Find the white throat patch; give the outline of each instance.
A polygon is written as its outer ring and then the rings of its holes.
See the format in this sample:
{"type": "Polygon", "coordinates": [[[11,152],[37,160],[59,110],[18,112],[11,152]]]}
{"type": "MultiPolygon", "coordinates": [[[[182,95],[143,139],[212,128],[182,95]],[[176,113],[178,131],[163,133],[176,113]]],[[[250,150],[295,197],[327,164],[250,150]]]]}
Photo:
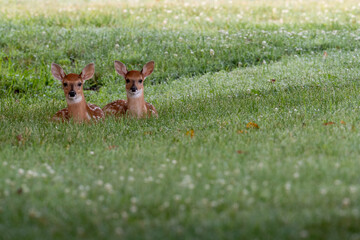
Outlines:
{"type": "Polygon", "coordinates": [[[138,98],[142,95],[143,91],[143,89],[139,89],[141,90],[137,90],[136,92],[132,92],[128,90],[127,92],[127,96],[130,98],[138,98]]]}
{"type": "Polygon", "coordinates": [[[67,103],[71,105],[72,104],[76,104],[81,102],[82,100],[82,96],[80,95],[78,96],[77,96],[73,98],[66,97],[66,99],[67,103]]]}

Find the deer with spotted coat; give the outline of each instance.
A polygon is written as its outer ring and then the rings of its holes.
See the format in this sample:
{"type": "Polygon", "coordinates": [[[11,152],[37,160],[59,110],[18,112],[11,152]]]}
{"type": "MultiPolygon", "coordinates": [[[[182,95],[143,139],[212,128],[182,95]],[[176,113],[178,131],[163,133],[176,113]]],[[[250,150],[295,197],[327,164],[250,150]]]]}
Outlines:
{"type": "Polygon", "coordinates": [[[116,72],[125,79],[126,83],[126,88],[127,100],[118,100],[110,103],[103,107],[103,110],[106,115],[122,116],[126,116],[126,115],[137,118],[144,118],[153,116],[158,117],[158,114],[155,108],[152,104],[145,102],[144,97],[144,88],[143,83],[146,77],[147,77],[153,72],[154,68],[154,61],[151,61],[144,65],[143,69],[139,71],[134,70],[128,71],[124,63],[115,60],[114,64],[116,72]]]}
{"type": "Polygon", "coordinates": [[[80,74],[68,73],[70,74],[65,74],[64,70],[57,63],[52,63],[51,68],[52,75],[57,79],[61,81],[68,107],[61,110],[56,113],[52,118],[53,121],[68,121],[71,117],[74,122],[88,122],[92,120],[96,121],[100,119],[104,118],[104,114],[101,108],[93,104],[86,103],[83,91],[83,85],[85,81],[92,78],[95,71],[95,67],[94,63],[90,63],[84,68],[80,74]]]}

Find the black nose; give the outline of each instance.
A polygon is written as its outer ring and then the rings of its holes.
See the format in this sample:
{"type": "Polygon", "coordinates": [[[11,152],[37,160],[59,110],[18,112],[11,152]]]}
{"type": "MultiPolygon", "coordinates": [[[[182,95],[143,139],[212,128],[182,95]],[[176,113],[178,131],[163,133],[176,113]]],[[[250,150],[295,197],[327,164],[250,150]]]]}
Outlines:
{"type": "Polygon", "coordinates": [[[70,97],[75,97],[76,93],[75,91],[70,91],[69,94],[70,97]]]}
{"type": "Polygon", "coordinates": [[[136,92],[137,91],[137,87],[134,85],[129,89],[133,92],[136,92]]]}

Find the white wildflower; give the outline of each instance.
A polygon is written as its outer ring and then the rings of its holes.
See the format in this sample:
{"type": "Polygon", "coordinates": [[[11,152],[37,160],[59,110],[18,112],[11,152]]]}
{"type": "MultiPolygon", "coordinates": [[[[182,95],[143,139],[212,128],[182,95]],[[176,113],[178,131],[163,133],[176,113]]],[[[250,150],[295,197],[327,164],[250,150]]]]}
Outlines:
{"type": "Polygon", "coordinates": [[[348,198],[344,198],[342,202],[343,206],[347,207],[348,206],[350,205],[350,199],[348,198]]]}
{"type": "Polygon", "coordinates": [[[190,175],[185,175],[181,183],[180,184],[181,186],[186,187],[190,189],[193,189],[195,187],[192,181],[192,179],[190,175]]]}
{"type": "Polygon", "coordinates": [[[285,189],[286,191],[290,191],[291,189],[291,183],[289,182],[288,181],[285,185],[285,189]]]}
{"type": "Polygon", "coordinates": [[[103,181],[102,180],[98,180],[94,183],[97,185],[102,186],[103,185],[103,181]]]}
{"type": "Polygon", "coordinates": [[[23,175],[25,173],[24,169],[20,168],[19,170],[18,168],[18,173],[19,175],[23,175]]]}
{"type": "Polygon", "coordinates": [[[113,188],[111,184],[110,183],[106,183],[104,186],[105,189],[110,193],[114,192],[113,191],[113,188]]]}
{"type": "Polygon", "coordinates": [[[132,204],[136,204],[138,201],[136,197],[132,197],[130,200],[132,204]]]}
{"type": "Polygon", "coordinates": [[[130,210],[132,213],[136,213],[137,211],[137,207],[133,205],[134,206],[131,206],[130,210]]]}

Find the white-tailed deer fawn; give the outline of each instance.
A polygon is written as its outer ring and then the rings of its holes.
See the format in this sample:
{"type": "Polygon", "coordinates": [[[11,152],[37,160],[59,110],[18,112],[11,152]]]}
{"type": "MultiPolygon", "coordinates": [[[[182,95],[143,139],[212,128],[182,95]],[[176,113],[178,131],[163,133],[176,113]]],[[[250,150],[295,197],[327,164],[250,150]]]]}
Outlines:
{"type": "Polygon", "coordinates": [[[82,71],[80,74],[76,74],[72,73],[66,75],[63,69],[58,64],[52,63],[51,68],[52,75],[57,79],[61,81],[65,95],[68,107],[63,109],[59,111],[53,116],[52,120],[57,121],[66,121],[72,118],[76,122],[81,122],[93,120],[98,120],[103,118],[104,114],[101,108],[95,105],[86,103],[83,91],[83,85],[85,81],[93,77],[95,70],[95,65],[92,63],[88,64],[82,71]]]}
{"type": "Polygon", "coordinates": [[[123,63],[119,61],[115,61],[114,64],[117,73],[125,79],[126,85],[127,101],[123,100],[118,100],[110,103],[103,107],[104,114],[119,116],[128,115],[138,118],[143,118],[153,116],[157,117],[158,114],[154,106],[149,103],[145,102],[144,97],[144,88],[143,83],[146,77],[147,77],[153,72],[154,68],[154,63],[155,62],[151,61],[144,65],[143,69],[140,71],[133,70],[128,72],[126,67],[123,63]]]}

